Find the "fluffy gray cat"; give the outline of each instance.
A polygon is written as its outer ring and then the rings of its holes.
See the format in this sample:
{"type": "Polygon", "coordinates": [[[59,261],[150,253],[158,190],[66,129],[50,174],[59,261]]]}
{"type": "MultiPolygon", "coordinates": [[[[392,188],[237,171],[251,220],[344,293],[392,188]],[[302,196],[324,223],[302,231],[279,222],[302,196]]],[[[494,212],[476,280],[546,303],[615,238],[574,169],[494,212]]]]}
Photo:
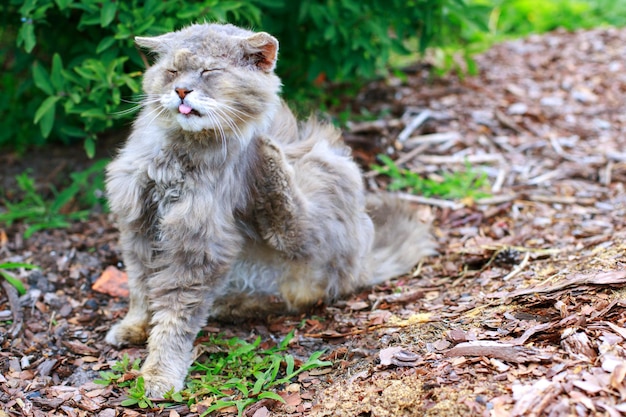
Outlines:
{"type": "Polygon", "coordinates": [[[297,311],[322,299],[333,299],[361,287],[375,284],[409,271],[420,259],[434,250],[427,230],[408,205],[388,195],[366,194],[359,170],[335,128],[312,119],[300,125],[279,97],[280,81],[274,72],[278,49],[278,40],[266,33],[254,33],[231,25],[201,24],[156,37],[137,37],[136,44],[156,54],[156,63],[146,71],[142,85],[146,95],[130,138],[107,169],[107,189],[111,210],[117,216],[122,251],[129,279],[130,305],[126,318],[112,327],[105,339],[113,345],[148,343],[148,355],[141,370],[148,396],[159,397],[171,389],[182,390],[192,355],[194,338],[209,317],[237,318],[281,307],[283,311],[297,311]]]}

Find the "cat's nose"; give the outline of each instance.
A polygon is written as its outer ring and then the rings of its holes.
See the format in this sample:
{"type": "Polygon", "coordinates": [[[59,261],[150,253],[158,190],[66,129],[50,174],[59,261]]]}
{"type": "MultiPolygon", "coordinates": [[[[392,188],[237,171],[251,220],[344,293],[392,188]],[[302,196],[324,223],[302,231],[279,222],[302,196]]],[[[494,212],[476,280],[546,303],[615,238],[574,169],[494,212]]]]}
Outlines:
{"type": "Polygon", "coordinates": [[[185,98],[187,94],[191,93],[194,90],[188,90],[184,88],[175,88],[175,90],[178,95],[181,99],[183,99],[185,98]]]}

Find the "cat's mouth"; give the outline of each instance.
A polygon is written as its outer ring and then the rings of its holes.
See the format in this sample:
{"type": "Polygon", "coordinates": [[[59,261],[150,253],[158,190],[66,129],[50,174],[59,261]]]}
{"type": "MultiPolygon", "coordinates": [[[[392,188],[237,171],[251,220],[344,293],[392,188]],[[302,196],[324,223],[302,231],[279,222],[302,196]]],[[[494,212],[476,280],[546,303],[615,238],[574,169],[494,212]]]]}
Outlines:
{"type": "Polygon", "coordinates": [[[179,112],[180,113],[187,116],[195,115],[196,116],[200,116],[200,113],[187,104],[181,103],[178,108],[179,112]]]}

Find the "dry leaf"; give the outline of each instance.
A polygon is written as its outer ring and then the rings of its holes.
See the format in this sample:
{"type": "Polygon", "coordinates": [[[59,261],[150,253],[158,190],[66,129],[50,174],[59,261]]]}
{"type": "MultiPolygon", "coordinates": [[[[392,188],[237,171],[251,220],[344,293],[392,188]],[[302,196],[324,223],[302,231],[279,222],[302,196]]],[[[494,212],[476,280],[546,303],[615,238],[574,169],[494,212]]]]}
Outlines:
{"type": "Polygon", "coordinates": [[[269,417],[271,414],[267,407],[263,406],[255,411],[252,417],[269,417]]]}
{"type": "Polygon", "coordinates": [[[626,362],[622,362],[616,366],[611,374],[610,381],[611,386],[615,389],[620,389],[623,385],[624,378],[626,377],[626,362]]]}
{"type": "Polygon", "coordinates": [[[396,347],[391,347],[383,349],[379,351],[379,356],[380,364],[384,366],[389,366],[392,364],[394,355],[399,352],[400,352],[404,349],[403,348],[398,346],[394,346],[396,347]]]}
{"type": "Polygon", "coordinates": [[[113,297],[129,297],[128,280],[127,273],[121,271],[113,266],[108,266],[94,283],[92,286],[92,290],[102,293],[107,294],[113,297]]]}

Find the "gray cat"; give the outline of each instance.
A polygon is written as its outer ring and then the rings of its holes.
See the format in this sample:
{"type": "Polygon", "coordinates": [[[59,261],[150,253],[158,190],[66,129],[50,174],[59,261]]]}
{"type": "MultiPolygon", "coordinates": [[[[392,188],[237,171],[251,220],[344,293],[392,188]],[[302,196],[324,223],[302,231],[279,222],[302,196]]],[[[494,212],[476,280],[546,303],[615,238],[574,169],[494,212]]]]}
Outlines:
{"type": "Polygon", "coordinates": [[[230,319],[275,309],[297,311],[322,299],[333,299],[363,286],[375,284],[406,272],[434,247],[427,230],[408,205],[388,195],[366,194],[359,170],[335,128],[312,119],[300,125],[279,97],[280,81],[274,72],[278,49],[278,40],[266,33],[254,33],[231,25],[201,24],[156,37],[136,37],[137,44],[156,54],[156,63],[146,71],[142,85],[146,95],[128,142],[107,168],[107,189],[111,210],[116,215],[121,236],[120,243],[129,278],[130,308],[125,318],[110,329],[105,340],[114,345],[148,343],[148,355],[141,370],[148,396],[159,397],[170,389],[181,390],[192,356],[193,340],[209,316],[230,319]]]}

